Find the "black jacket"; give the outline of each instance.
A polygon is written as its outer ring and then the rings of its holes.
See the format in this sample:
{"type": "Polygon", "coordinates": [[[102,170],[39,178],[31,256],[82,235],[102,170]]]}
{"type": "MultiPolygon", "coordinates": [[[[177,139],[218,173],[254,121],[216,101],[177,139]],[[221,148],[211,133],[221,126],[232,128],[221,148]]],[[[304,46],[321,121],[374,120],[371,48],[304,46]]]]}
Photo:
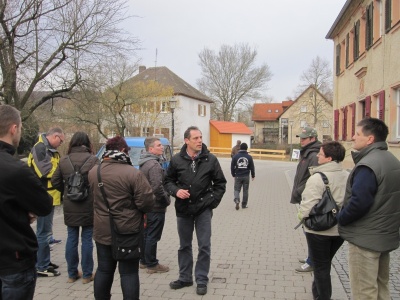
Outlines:
{"type": "Polygon", "coordinates": [[[293,188],[290,203],[295,204],[299,204],[301,201],[301,195],[304,190],[307,181],[310,176],[309,167],[318,165],[318,161],[317,154],[319,152],[321,145],[322,145],[320,141],[315,141],[308,144],[300,150],[300,159],[297,167],[296,174],[294,180],[293,188]]]}
{"type": "Polygon", "coordinates": [[[63,200],[64,223],[68,226],[93,226],[93,196],[90,191],[88,197],[85,201],[79,202],[70,201],[66,196],[68,187],[66,182],[73,171],[71,164],[68,159],[69,156],[73,166],[77,169],[79,169],[83,166],[81,173],[85,179],[85,183],[89,186],[88,177],[88,173],[92,168],[95,165],[100,163],[97,157],[89,153],[89,149],[85,146],[71,147],[71,153],[68,155],[61,158],[60,162],[51,179],[51,183],[55,188],[63,193],[63,200]]]}
{"type": "Polygon", "coordinates": [[[198,215],[208,208],[214,209],[218,206],[226,190],[226,180],[217,158],[209,152],[205,144],[203,144],[201,152],[193,161],[187,154],[187,145],[182,146],[180,153],[174,155],[169,165],[165,179],[165,188],[169,194],[176,198],[175,204],[176,214],[179,217],[189,217],[198,215]],[[190,195],[190,199],[180,199],[175,195],[179,189],[189,190],[190,195]]]}
{"type": "Polygon", "coordinates": [[[241,150],[234,156],[233,157],[231,163],[231,175],[234,177],[248,177],[251,172],[251,177],[254,178],[255,176],[255,171],[254,162],[252,156],[248,154],[247,150],[241,150]]]}
{"type": "Polygon", "coordinates": [[[31,212],[39,216],[45,216],[49,214],[53,208],[52,199],[38,178],[27,164],[13,157],[15,153],[15,148],[7,143],[0,141],[0,231],[0,275],[9,275],[18,273],[35,266],[36,260],[36,254],[38,247],[36,236],[30,224],[28,213],[31,212]]]}

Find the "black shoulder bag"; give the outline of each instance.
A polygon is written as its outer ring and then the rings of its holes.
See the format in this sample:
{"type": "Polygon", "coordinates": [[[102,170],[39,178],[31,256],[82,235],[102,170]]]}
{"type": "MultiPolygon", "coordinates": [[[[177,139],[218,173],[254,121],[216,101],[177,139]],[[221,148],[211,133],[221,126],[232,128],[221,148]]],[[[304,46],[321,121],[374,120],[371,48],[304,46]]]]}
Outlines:
{"type": "Polygon", "coordinates": [[[143,217],[142,219],[140,228],[138,232],[126,234],[119,232],[117,227],[114,222],[113,218],[107,198],[104,188],[104,185],[101,179],[100,171],[101,165],[99,165],[97,172],[98,181],[98,185],[100,189],[105,203],[108,209],[109,215],[111,232],[112,242],[112,254],[114,259],[118,261],[122,261],[138,259],[140,255],[142,245],[143,235],[142,227],[143,221],[143,217]]]}
{"type": "Polygon", "coordinates": [[[315,231],[323,231],[331,228],[337,224],[336,214],[337,214],[339,210],[337,205],[332,196],[329,186],[329,182],[325,174],[321,172],[315,172],[320,174],[325,185],[325,190],[320,201],[314,206],[310,212],[308,217],[304,219],[304,225],[309,229],[315,231]]]}

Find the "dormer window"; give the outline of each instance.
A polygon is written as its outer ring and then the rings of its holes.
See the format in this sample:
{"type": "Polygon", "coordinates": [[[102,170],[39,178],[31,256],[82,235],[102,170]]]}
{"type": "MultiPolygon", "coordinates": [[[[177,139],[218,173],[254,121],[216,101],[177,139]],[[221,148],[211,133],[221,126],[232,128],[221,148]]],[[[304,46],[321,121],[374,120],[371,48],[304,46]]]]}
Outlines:
{"type": "Polygon", "coordinates": [[[270,113],[273,111],[270,109],[269,108],[267,112],[270,113]]]}

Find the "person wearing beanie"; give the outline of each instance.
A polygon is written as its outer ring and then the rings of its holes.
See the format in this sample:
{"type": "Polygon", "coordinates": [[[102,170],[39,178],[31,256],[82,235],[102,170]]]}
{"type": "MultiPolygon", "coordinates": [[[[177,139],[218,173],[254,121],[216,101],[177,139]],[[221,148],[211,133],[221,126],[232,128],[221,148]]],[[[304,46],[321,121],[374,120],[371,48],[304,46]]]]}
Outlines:
{"type": "Polygon", "coordinates": [[[250,172],[253,181],[255,177],[255,171],[254,162],[252,156],[247,153],[248,145],[245,143],[241,143],[239,152],[233,156],[231,163],[231,173],[235,180],[234,187],[234,198],[235,206],[236,210],[239,210],[240,198],[240,192],[243,186],[243,192],[242,207],[243,209],[247,208],[248,200],[248,195],[250,180],[250,172]]]}

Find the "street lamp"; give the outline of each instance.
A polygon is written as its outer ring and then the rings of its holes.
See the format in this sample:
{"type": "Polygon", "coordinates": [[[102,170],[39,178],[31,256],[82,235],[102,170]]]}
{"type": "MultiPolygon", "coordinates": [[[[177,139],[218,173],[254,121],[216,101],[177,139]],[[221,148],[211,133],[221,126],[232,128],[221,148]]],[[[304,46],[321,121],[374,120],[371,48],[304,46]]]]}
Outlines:
{"type": "Polygon", "coordinates": [[[176,107],[177,101],[174,97],[173,95],[169,101],[169,104],[172,116],[171,136],[171,140],[172,156],[174,153],[174,142],[173,144],[174,138],[174,111],[176,107]]]}
{"type": "Polygon", "coordinates": [[[291,130],[290,141],[290,162],[292,159],[292,149],[293,145],[292,143],[293,131],[292,129],[293,125],[293,121],[289,121],[290,126],[291,130]]]}

